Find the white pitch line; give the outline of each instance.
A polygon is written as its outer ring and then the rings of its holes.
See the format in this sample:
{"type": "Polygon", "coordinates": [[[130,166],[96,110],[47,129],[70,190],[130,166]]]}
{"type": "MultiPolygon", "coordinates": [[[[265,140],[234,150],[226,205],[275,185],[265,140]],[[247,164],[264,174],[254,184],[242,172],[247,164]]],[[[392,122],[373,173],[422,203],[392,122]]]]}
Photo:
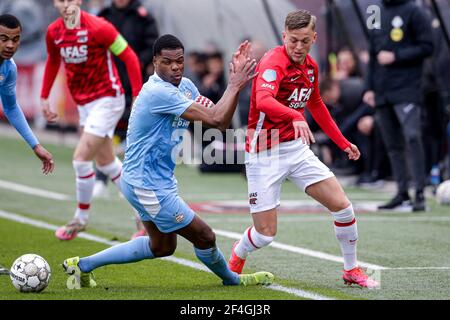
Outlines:
{"type": "MultiPolygon", "coordinates": [[[[331,298],[323,296],[310,292],[295,288],[290,288],[275,284],[273,284],[266,287],[266,288],[287,293],[298,296],[304,298],[315,300],[332,300],[331,298]]],[[[172,256],[170,257],[161,258],[164,260],[170,261],[187,266],[192,268],[197,269],[208,272],[211,272],[205,265],[188,260],[177,258],[172,256]]]]}
{"type": "MultiPolygon", "coordinates": [[[[382,217],[370,216],[366,216],[370,214],[362,214],[357,216],[357,222],[403,222],[401,223],[409,222],[450,222],[450,216],[418,217],[406,217],[400,216],[382,217]]],[[[306,216],[300,215],[294,216],[286,214],[287,215],[279,215],[277,219],[279,223],[280,222],[331,222],[333,217],[329,216],[306,216]]],[[[216,217],[210,214],[202,214],[202,218],[203,218],[208,222],[220,223],[221,222],[234,222],[238,223],[245,222],[251,222],[251,216],[246,217],[238,216],[216,217]]]]}
{"type": "MultiPolygon", "coordinates": [[[[17,222],[34,226],[44,229],[55,231],[58,227],[58,226],[12,213],[0,210],[0,217],[17,222]]],[[[286,287],[274,284],[269,286],[263,287],[265,288],[277,291],[281,291],[303,298],[315,300],[334,300],[334,298],[324,296],[310,292],[295,288],[286,287]]],[[[189,267],[195,269],[208,272],[212,272],[207,267],[202,264],[185,259],[169,256],[161,259],[189,267]]],[[[77,237],[111,246],[121,243],[117,241],[110,241],[110,240],[83,232],[78,235],[77,237]]]]}
{"type": "Polygon", "coordinates": [[[21,184],[11,182],[2,180],[0,180],[0,188],[18,192],[32,195],[50,199],[63,201],[66,200],[70,200],[71,198],[70,196],[63,194],[35,188],[26,186],[21,184]]]}
{"type": "MultiPolygon", "coordinates": [[[[343,257],[336,256],[318,251],[297,247],[276,242],[272,242],[269,246],[279,249],[300,254],[334,262],[343,263],[343,257]]],[[[358,264],[363,267],[372,269],[373,270],[450,270],[450,267],[432,267],[434,266],[426,267],[387,267],[369,263],[358,261],[358,264]]],[[[241,234],[236,233],[227,231],[214,229],[214,232],[218,235],[233,239],[241,239],[241,234]]]]}
{"type": "Polygon", "coordinates": [[[275,284],[271,284],[273,285],[268,286],[268,288],[274,290],[284,292],[302,297],[313,300],[332,300],[332,299],[318,295],[317,294],[302,290],[299,289],[286,287],[275,284]]]}
{"type": "Polygon", "coordinates": [[[450,270],[450,267],[399,267],[397,268],[389,268],[389,270],[450,270]]]}
{"type": "MultiPolygon", "coordinates": [[[[0,180],[0,188],[4,188],[6,189],[51,199],[60,200],[68,200],[72,198],[67,195],[30,187],[8,181],[0,180]]],[[[313,250],[297,247],[276,242],[273,242],[270,246],[283,250],[301,254],[308,256],[340,263],[344,263],[342,257],[337,256],[313,250]]],[[[392,222],[396,221],[409,222],[433,222],[431,221],[443,222],[450,221],[450,217],[404,217],[400,218],[368,217],[359,217],[358,219],[362,221],[367,220],[367,221],[392,222]]],[[[364,267],[379,270],[420,270],[433,269],[438,270],[440,269],[445,270],[450,267],[420,267],[390,268],[359,261],[359,264],[364,267]]],[[[307,222],[320,221],[326,221],[330,219],[326,217],[282,217],[281,215],[280,220],[291,221],[303,221],[307,222]]],[[[215,230],[217,234],[234,239],[240,239],[241,235],[236,233],[222,230],[215,230]]],[[[108,241],[108,240],[85,233],[85,239],[107,244],[112,245],[117,243],[106,243],[102,240],[108,241]]]]}
{"type": "MultiPolygon", "coordinates": [[[[181,194],[184,199],[202,200],[206,200],[210,199],[214,200],[221,199],[228,200],[226,199],[234,200],[239,199],[240,201],[247,202],[248,200],[242,197],[242,193],[210,193],[206,194],[202,193],[194,193],[184,192],[181,194]]],[[[366,193],[360,193],[352,191],[350,195],[351,200],[366,200],[367,202],[369,196],[371,201],[382,201],[386,200],[391,193],[387,192],[377,192],[377,195],[370,194],[366,193]]],[[[306,199],[300,191],[297,193],[289,193],[283,194],[283,202],[296,200],[303,201],[309,201],[312,203],[317,203],[307,197],[306,199]]]]}
{"type": "MultiPolygon", "coordinates": [[[[318,251],[303,248],[285,244],[273,241],[270,245],[272,247],[286,251],[292,252],[312,257],[335,262],[340,263],[344,262],[342,257],[329,254],[318,251]]],[[[238,233],[222,230],[214,229],[214,232],[218,235],[233,239],[240,239],[242,235],[238,233]]],[[[382,266],[374,264],[366,263],[367,262],[357,261],[360,266],[376,270],[385,270],[389,268],[382,266]]]]}

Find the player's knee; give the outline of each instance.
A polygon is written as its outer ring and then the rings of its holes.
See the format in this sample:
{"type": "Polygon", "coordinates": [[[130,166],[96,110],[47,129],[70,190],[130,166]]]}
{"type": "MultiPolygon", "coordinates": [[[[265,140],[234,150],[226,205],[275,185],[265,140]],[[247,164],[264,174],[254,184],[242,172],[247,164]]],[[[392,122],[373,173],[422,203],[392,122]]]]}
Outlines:
{"type": "Polygon", "coordinates": [[[86,142],[82,147],[78,147],[76,148],[73,156],[73,160],[76,161],[91,161],[92,159],[90,156],[93,147],[92,143],[88,142],[86,142]]]}
{"type": "Polygon", "coordinates": [[[261,248],[270,245],[273,241],[274,237],[276,234],[276,226],[271,226],[271,228],[267,229],[261,229],[267,231],[261,231],[261,232],[252,227],[250,230],[249,237],[248,237],[252,245],[256,247],[257,248],[261,248]],[[264,232],[266,233],[261,233],[264,232]]]}
{"type": "Polygon", "coordinates": [[[121,172],[122,168],[122,163],[117,157],[111,161],[111,159],[97,159],[96,164],[97,170],[98,170],[104,174],[109,177],[114,176],[121,172]]]}
{"type": "Polygon", "coordinates": [[[341,198],[337,199],[334,201],[333,202],[328,209],[332,212],[336,212],[344,210],[351,206],[351,203],[347,197],[339,197],[341,198]]]}
{"type": "Polygon", "coordinates": [[[349,201],[349,204],[344,208],[339,210],[333,211],[331,211],[331,213],[336,221],[344,223],[352,221],[355,217],[353,207],[351,203],[349,201]]]}
{"type": "Polygon", "coordinates": [[[258,228],[256,230],[258,233],[264,236],[269,237],[275,237],[277,232],[277,226],[269,225],[261,225],[263,226],[258,226],[258,228]]]}
{"type": "Polygon", "coordinates": [[[92,161],[78,161],[74,160],[72,164],[78,178],[79,177],[85,177],[93,173],[94,172],[93,168],[93,164],[92,161]]]}
{"type": "Polygon", "coordinates": [[[213,231],[210,227],[204,227],[200,232],[198,236],[198,243],[199,241],[202,245],[203,246],[208,247],[212,247],[215,245],[216,239],[215,233],[213,231]]]}
{"type": "Polygon", "coordinates": [[[170,256],[174,254],[176,247],[177,246],[169,245],[161,245],[159,246],[155,246],[151,248],[152,250],[153,255],[158,258],[170,256]]]}

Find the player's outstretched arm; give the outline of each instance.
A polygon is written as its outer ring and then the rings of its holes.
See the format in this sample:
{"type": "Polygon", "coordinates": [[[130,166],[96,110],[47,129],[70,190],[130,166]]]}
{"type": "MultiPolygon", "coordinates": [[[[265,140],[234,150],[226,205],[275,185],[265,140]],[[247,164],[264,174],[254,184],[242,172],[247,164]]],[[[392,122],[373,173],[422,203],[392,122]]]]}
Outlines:
{"type": "Polygon", "coordinates": [[[37,139],[31,129],[20,107],[17,103],[15,93],[15,73],[11,78],[11,82],[9,78],[6,88],[0,91],[0,95],[3,106],[3,110],[6,117],[10,123],[17,131],[23,138],[28,144],[32,149],[39,143],[37,139]]]}
{"type": "Polygon", "coordinates": [[[208,109],[195,102],[180,116],[189,121],[202,121],[205,126],[226,130],[230,124],[237,105],[238,95],[241,90],[255,77],[254,70],[256,66],[256,61],[249,58],[249,49],[250,43],[246,41],[240,45],[237,52],[233,56],[232,64],[230,62],[230,73],[228,85],[222,97],[213,109],[208,109]]]}
{"type": "Polygon", "coordinates": [[[50,31],[47,31],[46,38],[47,51],[48,57],[46,63],[44,75],[43,80],[43,85],[41,91],[41,106],[44,116],[48,122],[55,122],[57,118],[57,114],[51,111],[49,106],[48,99],[52,87],[58,73],[61,62],[61,57],[57,48],[54,43],[54,40],[52,36],[50,31]]]}
{"type": "Polygon", "coordinates": [[[35,146],[33,150],[35,154],[42,162],[42,170],[43,174],[47,175],[47,174],[52,172],[54,168],[54,162],[52,154],[45,149],[44,147],[39,144],[35,146]]]}
{"type": "MultiPolygon", "coordinates": [[[[356,157],[360,158],[357,155],[359,152],[356,147],[357,146],[352,147],[351,143],[345,138],[332,117],[328,109],[324,103],[320,95],[320,91],[318,81],[316,80],[314,84],[314,89],[312,93],[311,97],[307,104],[307,107],[315,121],[321,128],[324,133],[342,150],[348,153],[351,160],[356,157]]],[[[319,79],[318,78],[318,71],[317,66],[314,71],[315,79],[319,79]]]]}
{"type": "Polygon", "coordinates": [[[5,115],[9,121],[17,131],[21,134],[24,139],[30,146],[33,150],[37,156],[43,163],[42,172],[45,174],[52,172],[54,167],[54,163],[52,155],[40,145],[37,139],[28,124],[22,111],[16,102],[15,95],[8,95],[2,94],[1,98],[4,108],[5,115]]]}
{"type": "Polygon", "coordinates": [[[138,57],[132,48],[131,48],[126,40],[110,22],[105,21],[103,25],[97,31],[99,38],[100,44],[104,45],[109,51],[120,59],[125,64],[132,91],[132,96],[133,98],[137,97],[142,87],[142,75],[140,67],[140,62],[138,57]]]}

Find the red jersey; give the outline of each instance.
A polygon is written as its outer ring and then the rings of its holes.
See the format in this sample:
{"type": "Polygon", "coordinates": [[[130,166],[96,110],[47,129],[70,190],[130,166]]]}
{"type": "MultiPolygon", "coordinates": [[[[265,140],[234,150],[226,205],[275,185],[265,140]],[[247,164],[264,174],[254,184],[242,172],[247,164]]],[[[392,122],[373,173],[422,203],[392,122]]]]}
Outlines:
{"type": "MultiPolygon", "coordinates": [[[[119,34],[113,25],[104,19],[89,14],[81,10],[80,27],[71,30],[66,28],[62,18],[59,18],[48,26],[46,38],[48,57],[47,64],[53,64],[48,68],[54,68],[55,63],[58,67],[62,57],[65,67],[69,89],[75,101],[79,105],[83,105],[103,97],[114,96],[120,95],[124,93],[112,55],[109,48],[115,41],[119,34]]],[[[49,79],[45,76],[41,97],[48,98],[54,79],[49,79]]]]}
{"type": "Polygon", "coordinates": [[[320,95],[318,83],[318,65],[308,54],[302,66],[291,61],[284,46],[279,46],[267,52],[256,67],[257,77],[253,80],[246,143],[246,152],[257,152],[268,149],[279,143],[294,140],[295,134],[292,121],[305,121],[303,108],[307,107],[315,120],[329,137],[343,150],[350,146],[349,142],[344,138],[323,102],[320,95]]]}

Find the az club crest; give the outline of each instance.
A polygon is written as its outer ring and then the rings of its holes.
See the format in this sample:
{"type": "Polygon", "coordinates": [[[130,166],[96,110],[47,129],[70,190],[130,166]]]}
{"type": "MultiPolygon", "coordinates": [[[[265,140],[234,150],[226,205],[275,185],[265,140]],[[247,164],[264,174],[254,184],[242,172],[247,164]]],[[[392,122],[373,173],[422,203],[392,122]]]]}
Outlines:
{"type": "Polygon", "coordinates": [[[308,70],[308,76],[311,83],[313,83],[315,80],[314,71],[315,70],[312,69],[308,70]]]}

